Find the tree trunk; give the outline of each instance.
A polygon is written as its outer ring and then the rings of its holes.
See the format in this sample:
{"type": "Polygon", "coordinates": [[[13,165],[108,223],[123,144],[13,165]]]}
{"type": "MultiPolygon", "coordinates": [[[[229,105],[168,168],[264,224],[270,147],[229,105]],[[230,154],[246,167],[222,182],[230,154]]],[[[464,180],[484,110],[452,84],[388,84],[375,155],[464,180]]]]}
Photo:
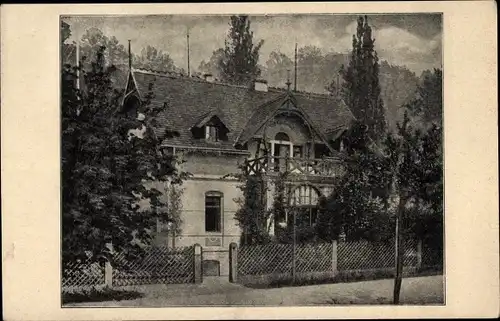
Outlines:
{"type": "Polygon", "coordinates": [[[400,293],[402,281],[403,261],[404,249],[403,251],[402,223],[405,206],[407,201],[405,195],[400,195],[399,203],[397,208],[395,242],[395,261],[396,269],[394,286],[393,297],[393,304],[399,304],[400,298],[400,293]]]}

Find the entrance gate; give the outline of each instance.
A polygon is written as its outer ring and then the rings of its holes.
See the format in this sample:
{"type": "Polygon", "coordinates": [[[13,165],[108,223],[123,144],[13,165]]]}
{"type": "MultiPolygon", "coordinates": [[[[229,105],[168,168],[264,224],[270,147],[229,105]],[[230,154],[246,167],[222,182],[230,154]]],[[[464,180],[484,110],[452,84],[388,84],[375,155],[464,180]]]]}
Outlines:
{"type": "Polygon", "coordinates": [[[202,272],[203,276],[214,276],[229,277],[229,249],[209,249],[203,248],[202,255],[202,272]]]}

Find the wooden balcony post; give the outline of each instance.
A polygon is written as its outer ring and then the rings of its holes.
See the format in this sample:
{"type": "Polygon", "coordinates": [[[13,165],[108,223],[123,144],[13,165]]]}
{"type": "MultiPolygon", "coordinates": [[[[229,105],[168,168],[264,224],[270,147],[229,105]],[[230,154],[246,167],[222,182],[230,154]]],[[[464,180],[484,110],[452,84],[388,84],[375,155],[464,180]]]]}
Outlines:
{"type": "Polygon", "coordinates": [[[272,156],[271,154],[267,154],[267,170],[268,172],[272,172],[273,171],[273,167],[272,156]]]}

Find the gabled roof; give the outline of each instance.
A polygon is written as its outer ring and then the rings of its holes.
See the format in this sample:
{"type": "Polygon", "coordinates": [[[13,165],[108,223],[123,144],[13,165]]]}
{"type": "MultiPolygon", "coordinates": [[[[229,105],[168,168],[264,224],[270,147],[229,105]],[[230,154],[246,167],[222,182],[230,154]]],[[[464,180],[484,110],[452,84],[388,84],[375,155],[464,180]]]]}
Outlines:
{"type": "MultiPolygon", "coordinates": [[[[225,149],[235,149],[235,143],[255,133],[256,127],[264,121],[281,106],[285,99],[290,99],[286,91],[282,89],[269,88],[267,92],[253,90],[248,87],[209,82],[199,78],[141,70],[133,70],[130,74],[141,98],[145,97],[150,90],[150,84],[153,97],[150,102],[155,107],[163,108],[157,117],[157,127],[154,131],[158,137],[163,138],[168,130],[175,130],[180,134],[176,137],[164,138],[162,145],[179,146],[211,147],[225,149]],[[210,119],[216,115],[229,130],[228,135],[228,141],[212,142],[193,138],[190,128],[210,119]]],[[[295,104],[306,116],[308,120],[321,135],[325,135],[327,130],[348,124],[352,120],[352,115],[340,101],[328,96],[295,92],[291,95],[295,104]]]]}
{"type": "Polygon", "coordinates": [[[277,115],[283,112],[293,112],[299,115],[304,120],[314,133],[314,136],[317,137],[328,145],[328,140],[322,131],[318,130],[317,126],[312,121],[306,112],[298,105],[297,100],[292,92],[286,92],[277,99],[258,107],[252,118],[249,121],[237,141],[237,143],[242,144],[246,143],[251,137],[253,137],[258,130],[263,127],[273,118],[277,115]]]}

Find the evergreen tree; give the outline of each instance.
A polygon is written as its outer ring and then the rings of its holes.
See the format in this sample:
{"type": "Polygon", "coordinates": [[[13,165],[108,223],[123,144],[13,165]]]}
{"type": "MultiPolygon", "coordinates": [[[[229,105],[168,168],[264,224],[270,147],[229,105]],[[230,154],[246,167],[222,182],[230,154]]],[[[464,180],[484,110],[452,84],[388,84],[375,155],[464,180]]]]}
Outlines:
{"type": "Polygon", "coordinates": [[[181,183],[183,175],[178,173],[175,168],[175,160],[171,157],[161,155],[158,149],[158,141],[153,130],[154,118],[157,111],[150,108],[150,94],[140,109],[141,117],[136,113],[126,113],[121,110],[120,92],[114,89],[110,77],[114,70],[114,66],[106,66],[104,55],[105,48],[101,47],[95,55],[96,59],[91,64],[90,70],[80,70],[86,84],[84,96],[76,86],[76,67],[65,65],[62,71],[61,142],[62,192],[62,245],[63,263],[73,262],[77,259],[95,261],[101,258],[110,259],[110,243],[114,250],[130,254],[140,250],[142,245],[151,243],[152,230],[158,217],[165,218],[160,209],[165,205],[160,197],[161,193],[157,188],[147,188],[148,182],[169,180],[174,183],[181,183]],[[137,204],[145,201],[150,205],[143,209],[137,204]]]}
{"type": "Polygon", "coordinates": [[[409,109],[413,116],[419,117],[421,121],[427,124],[433,123],[441,125],[442,119],[442,112],[443,108],[442,101],[442,69],[434,69],[433,72],[427,71],[422,73],[420,84],[418,85],[415,98],[405,106],[409,109]]]}
{"type": "Polygon", "coordinates": [[[375,39],[372,38],[372,30],[368,23],[368,18],[367,16],[358,18],[357,33],[353,37],[353,47],[348,65],[342,72],[343,81],[342,96],[346,104],[361,123],[365,124],[369,135],[373,140],[378,141],[382,138],[386,130],[386,124],[383,101],[381,97],[381,91],[379,83],[379,66],[377,53],[374,49],[374,45],[375,39]]]}
{"type": "Polygon", "coordinates": [[[259,51],[263,43],[263,39],[256,44],[253,43],[253,32],[250,31],[250,22],[248,16],[243,15],[231,16],[230,21],[230,27],[229,36],[224,51],[224,59],[219,60],[219,67],[222,80],[225,82],[238,85],[248,85],[253,80],[260,76],[260,68],[258,67],[259,51]]]}

